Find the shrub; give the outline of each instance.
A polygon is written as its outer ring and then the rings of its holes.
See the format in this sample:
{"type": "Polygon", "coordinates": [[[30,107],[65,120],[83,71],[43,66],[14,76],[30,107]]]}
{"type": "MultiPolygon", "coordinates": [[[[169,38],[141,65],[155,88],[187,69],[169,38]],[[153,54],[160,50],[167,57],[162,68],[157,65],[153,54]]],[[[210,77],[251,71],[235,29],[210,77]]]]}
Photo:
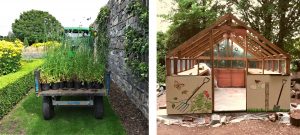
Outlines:
{"type": "Polygon", "coordinates": [[[17,40],[13,42],[9,42],[7,41],[4,40],[0,41],[0,76],[3,75],[5,75],[12,72],[16,72],[20,67],[21,53],[22,53],[23,43],[19,40],[17,40]]]}
{"type": "Polygon", "coordinates": [[[48,42],[40,43],[36,43],[32,44],[32,46],[38,48],[39,47],[43,47],[41,46],[45,47],[49,47],[54,46],[56,47],[62,45],[58,42],[56,41],[46,41],[48,42]]]}
{"type": "Polygon", "coordinates": [[[0,118],[1,118],[10,111],[13,107],[15,105],[19,102],[22,98],[34,85],[34,78],[33,71],[38,67],[43,64],[43,60],[35,60],[31,62],[28,62],[22,66],[21,70],[15,73],[13,73],[0,77],[0,118]]]}

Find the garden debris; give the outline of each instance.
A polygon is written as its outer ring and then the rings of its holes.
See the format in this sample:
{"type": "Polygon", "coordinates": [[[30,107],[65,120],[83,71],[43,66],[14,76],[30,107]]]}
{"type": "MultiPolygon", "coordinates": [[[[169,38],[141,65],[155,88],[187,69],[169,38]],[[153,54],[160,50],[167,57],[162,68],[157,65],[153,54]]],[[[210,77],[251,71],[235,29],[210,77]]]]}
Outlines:
{"type": "Polygon", "coordinates": [[[179,125],[182,124],[183,118],[179,116],[173,116],[163,115],[159,115],[158,117],[157,115],[157,120],[162,123],[166,125],[170,125],[177,124],[179,125]]]}
{"type": "Polygon", "coordinates": [[[182,121],[187,122],[185,121],[189,122],[193,122],[196,118],[196,117],[185,115],[187,116],[184,116],[182,121]]]}
{"type": "Polygon", "coordinates": [[[212,127],[218,127],[222,125],[221,123],[217,123],[217,124],[212,125],[212,127]]]}
{"type": "Polygon", "coordinates": [[[277,114],[279,123],[288,124],[290,124],[290,115],[286,112],[277,112],[279,113],[275,113],[277,114]]]}
{"type": "Polygon", "coordinates": [[[272,122],[275,122],[276,120],[276,115],[277,114],[273,113],[268,115],[268,119],[272,122]]]}
{"type": "Polygon", "coordinates": [[[236,123],[240,122],[244,120],[266,120],[268,119],[267,115],[268,117],[268,114],[244,114],[246,115],[239,116],[230,121],[230,123],[236,123]]]}
{"type": "Polygon", "coordinates": [[[220,123],[224,125],[226,124],[226,116],[222,116],[220,120],[220,123]]]}
{"type": "Polygon", "coordinates": [[[201,117],[196,119],[193,121],[199,125],[204,125],[205,123],[205,118],[204,118],[201,117]]]}
{"type": "Polygon", "coordinates": [[[220,115],[214,114],[212,114],[211,119],[211,123],[209,124],[213,125],[219,123],[220,123],[220,118],[221,120],[220,115]]]}

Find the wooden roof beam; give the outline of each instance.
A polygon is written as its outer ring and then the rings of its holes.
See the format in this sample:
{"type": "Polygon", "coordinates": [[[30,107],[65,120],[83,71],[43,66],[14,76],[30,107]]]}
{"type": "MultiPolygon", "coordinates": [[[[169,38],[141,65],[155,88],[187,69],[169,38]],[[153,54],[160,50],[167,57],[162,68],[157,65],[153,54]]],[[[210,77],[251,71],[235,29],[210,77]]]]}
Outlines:
{"type": "Polygon", "coordinates": [[[185,48],[190,46],[193,42],[197,42],[199,38],[200,37],[201,37],[205,34],[206,36],[206,33],[209,33],[211,29],[217,26],[228,19],[230,19],[230,14],[227,14],[219,18],[218,19],[214,24],[203,30],[198,33],[197,34],[186,41],[171,51],[167,53],[167,57],[171,57],[173,54],[179,50],[185,49],[185,48]]]}
{"type": "MultiPolygon", "coordinates": [[[[207,39],[201,41],[199,44],[194,44],[196,45],[192,47],[187,50],[183,50],[182,53],[183,55],[187,55],[187,53],[194,52],[192,51],[199,50],[197,49],[203,47],[203,43],[205,46],[205,42],[209,42],[209,37],[205,38],[207,39]]],[[[220,32],[222,31],[218,31],[218,32],[213,35],[215,35],[219,36],[220,34],[224,34],[220,32]]]]}
{"type": "Polygon", "coordinates": [[[280,48],[276,45],[272,43],[268,40],[253,29],[249,27],[243,22],[241,21],[231,14],[230,13],[230,17],[236,22],[248,29],[251,33],[255,34],[258,38],[262,40],[268,44],[272,46],[272,48],[276,49],[278,51],[283,54],[287,57],[290,57],[290,55],[286,53],[280,48]]]}

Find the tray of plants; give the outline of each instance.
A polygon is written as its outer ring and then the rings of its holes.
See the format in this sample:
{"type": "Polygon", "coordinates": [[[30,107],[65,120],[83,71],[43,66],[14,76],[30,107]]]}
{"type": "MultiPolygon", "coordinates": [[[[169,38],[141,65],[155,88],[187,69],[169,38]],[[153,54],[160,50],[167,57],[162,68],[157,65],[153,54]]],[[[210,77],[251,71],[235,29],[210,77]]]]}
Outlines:
{"type": "Polygon", "coordinates": [[[102,117],[104,112],[103,103],[103,96],[108,95],[110,87],[110,72],[105,72],[105,57],[95,53],[97,48],[93,48],[90,44],[83,40],[83,38],[78,38],[79,41],[74,42],[75,39],[68,40],[64,39],[59,46],[46,47],[45,61],[43,65],[38,69],[34,72],[35,82],[35,88],[37,96],[42,96],[43,115],[45,120],[51,119],[54,115],[54,106],[90,106],[94,107],[94,114],[97,119],[102,117]],[[80,97],[81,100],[72,97],[80,97]],[[104,79],[105,81],[105,87],[104,84],[104,79]]]}

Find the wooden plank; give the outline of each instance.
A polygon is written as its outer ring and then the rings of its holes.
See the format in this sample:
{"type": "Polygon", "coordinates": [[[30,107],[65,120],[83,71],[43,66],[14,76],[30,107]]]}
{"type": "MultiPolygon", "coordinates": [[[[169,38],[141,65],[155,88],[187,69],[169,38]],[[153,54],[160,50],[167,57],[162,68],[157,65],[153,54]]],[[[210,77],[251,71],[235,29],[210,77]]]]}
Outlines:
{"type": "Polygon", "coordinates": [[[246,35],[250,38],[248,39],[250,39],[257,43],[262,47],[264,48],[261,48],[267,51],[271,51],[269,52],[272,53],[272,55],[277,55],[281,53],[276,52],[271,48],[259,41],[249,34],[246,35]]]}
{"type": "Polygon", "coordinates": [[[290,64],[291,60],[292,59],[288,58],[286,60],[286,74],[289,75],[290,73],[290,64]]]}
{"type": "MultiPolygon", "coordinates": [[[[201,40],[198,40],[198,41],[193,44],[195,45],[191,45],[191,46],[181,50],[183,55],[187,55],[185,54],[190,53],[190,51],[195,50],[197,50],[197,48],[201,48],[201,46],[207,42],[209,42],[209,36],[204,36],[206,37],[201,38],[201,40]]],[[[218,35],[222,34],[222,31],[218,31],[214,33],[212,34],[214,35],[218,35]]]]}
{"type": "Polygon", "coordinates": [[[177,75],[178,71],[178,59],[176,58],[173,59],[174,63],[173,66],[174,66],[173,70],[174,68],[174,74],[177,75]]]}
{"type": "Polygon", "coordinates": [[[215,107],[214,106],[214,45],[213,41],[212,30],[210,32],[210,38],[209,45],[211,48],[210,47],[211,51],[211,76],[212,80],[211,78],[212,84],[212,98],[213,96],[212,103],[212,111],[213,111],[215,107]]]}
{"type": "Polygon", "coordinates": [[[171,59],[170,58],[166,58],[166,75],[169,76],[171,75],[171,59]]]}
{"type": "Polygon", "coordinates": [[[39,96],[105,96],[106,94],[106,89],[68,89],[66,90],[60,89],[56,90],[52,90],[42,91],[39,93],[39,96]]]}
{"type": "MultiPolygon", "coordinates": [[[[210,49],[209,43],[205,45],[203,45],[205,46],[201,48],[197,51],[198,50],[194,51],[194,53],[190,54],[190,57],[195,57],[200,56],[204,53],[210,49]]],[[[221,34],[220,36],[213,39],[211,39],[216,41],[214,42],[218,42],[222,40],[223,38],[223,37],[221,34]]]]}
{"type": "Polygon", "coordinates": [[[172,55],[177,54],[175,53],[179,50],[186,49],[184,48],[188,47],[194,43],[192,42],[197,42],[197,38],[198,39],[207,33],[211,31],[210,30],[219,25],[223,22],[229,19],[230,17],[230,15],[228,14],[225,15],[217,19],[217,21],[212,25],[205,29],[201,31],[191,38],[180,45],[171,51],[167,53],[167,57],[171,57],[172,55]]]}
{"type": "MultiPolygon", "coordinates": [[[[237,38],[231,38],[231,40],[243,49],[245,49],[245,45],[244,47],[243,45],[240,41],[239,42],[237,38]]],[[[261,56],[259,56],[255,50],[248,50],[252,53],[251,54],[258,58],[261,58],[261,56]]]]}
{"type": "Polygon", "coordinates": [[[185,61],[185,71],[188,70],[188,63],[187,65],[188,60],[186,58],[185,61]]]}
{"type": "Polygon", "coordinates": [[[265,64],[264,59],[262,59],[262,72],[264,75],[264,70],[265,64]]]}
{"type": "Polygon", "coordinates": [[[247,37],[246,35],[244,40],[245,44],[245,64],[246,70],[245,68],[246,72],[244,78],[244,83],[245,81],[244,85],[245,83],[245,88],[247,88],[247,82],[248,68],[248,46],[247,41],[247,37]]]}
{"type": "MultiPolygon", "coordinates": [[[[199,52],[198,53],[202,51],[201,48],[203,48],[206,44],[207,46],[207,44],[209,41],[209,37],[206,37],[208,38],[202,41],[198,44],[193,47],[190,48],[186,50],[183,50],[182,53],[183,56],[190,56],[190,54],[194,54],[195,52],[199,52]]],[[[217,33],[216,32],[216,35],[213,36],[219,37],[222,36],[223,33],[221,32],[217,33]]]]}

